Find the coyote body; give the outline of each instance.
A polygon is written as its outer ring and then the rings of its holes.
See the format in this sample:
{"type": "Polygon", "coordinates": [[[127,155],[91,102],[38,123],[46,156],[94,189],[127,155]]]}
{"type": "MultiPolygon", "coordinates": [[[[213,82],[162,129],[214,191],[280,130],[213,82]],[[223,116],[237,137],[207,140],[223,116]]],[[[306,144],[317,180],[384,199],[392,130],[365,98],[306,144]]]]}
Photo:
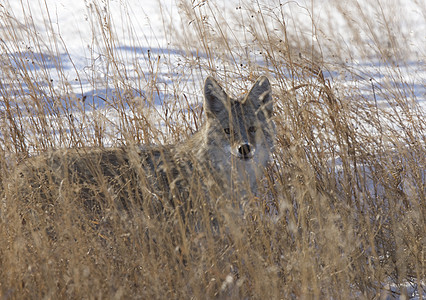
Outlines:
{"type": "Polygon", "coordinates": [[[148,209],[157,212],[169,205],[174,207],[182,205],[188,197],[196,197],[201,193],[209,199],[237,195],[245,196],[256,191],[257,181],[262,176],[273,147],[275,135],[275,129],[272,118],[273,107],[269,80],[265,77],[260,77],[246,96],[238,101],[230,98],[212,77],[208,77],[205,82],[204,91],[204,110],[206,114],[206,122],[200,130],[184,142],[172,145],[160,146],[135,145],[119,148],[102,149],[86,148],[70,150],[58,150],[25,162],[25,167],[19,171],[19,190],[26,190],[26,199],[42,197],[51,201],[65,197],[80,199],[90,206],[95,206],[109,199],[126,207],[136,202],[148,209]],[[145,203],[147,198],[151,199],[150,204],[145,203]]]}

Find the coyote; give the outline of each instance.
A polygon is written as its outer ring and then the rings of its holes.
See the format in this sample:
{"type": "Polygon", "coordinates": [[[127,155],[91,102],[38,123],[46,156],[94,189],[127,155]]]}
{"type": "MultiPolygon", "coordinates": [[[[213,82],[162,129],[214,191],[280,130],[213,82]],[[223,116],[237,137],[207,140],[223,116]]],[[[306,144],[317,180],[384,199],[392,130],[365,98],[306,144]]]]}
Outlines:
{"type": "Polygon", "coordinates": [[[240,100],[235,100],[229,97],[213,77],[209,77],[205,80],[204,91],[204,109],[207,120],[201,129],[184,142],[178,144],[157,146],[134,145],[118,148],[100,149],[88,148],[59,150],[25,161],[24,166],[18,173],[19,184],[16,186],[28,202],[34,199],[47,199],[53,203],[66,197],[70,199],[79,199],[94,211],[107,203],[118,205],[127,210],[134,204],[138,204],[149,211],[159,213],[167,207],[175,208],[184,205],[188,198],[204,195],[207,199],[231,197],[237,195],[244,197],[257,191],[257,182],[263,173],[274,146],[275,128],[272,118],[273,106],[270,81],[263,75],[255,83],[247,95],[240,100]]]}

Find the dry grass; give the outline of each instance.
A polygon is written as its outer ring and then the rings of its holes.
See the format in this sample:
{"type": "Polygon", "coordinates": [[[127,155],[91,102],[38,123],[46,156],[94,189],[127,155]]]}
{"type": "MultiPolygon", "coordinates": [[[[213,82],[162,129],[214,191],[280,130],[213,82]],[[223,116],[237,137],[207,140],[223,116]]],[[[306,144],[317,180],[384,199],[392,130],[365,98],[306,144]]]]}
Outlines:
{"type": "Polygon", "coordinates": [[[312,22],[298,21],[288,8],[292,3],[246,4],[223,16],[221,9],[209,1],[197,3],[182,0],[180,7],[184,21],[181,29],[164,22],[183,54],[145,53],[143,57],[122,57],[116,48],[119,44],[107,11],[94,4],[91,17],[96,38],[92,51],[100,51],[108,65],[108,77],[99,77],[92,66],[89,83],[97,90],[111,89],[101,100],[102,105],[72,93],[62,64],[69,60],[65,46],[58,37],[44,40],[34,33],[36,29],[29,17],[22,26],[3,11],[0,17],[0,31],[9,39],[1,41],[0,116],[1,127],[0,292],[0,299],[115,298],[186,298],[339,299],[357,298],[372,299],[417,295],[421,300],[425,293],[425,242],[426,223],[425,175],[426,116],[419,104],[415,89],[421,75],[407,76],[410,63],[425,63],[424,48],[414,54],[399,23],[410,18],[407,14],[392,22],[392,11],[377,4],[362,8],[350,2],[351,14],[335,0],[330,3],[329,22],[315,22],[318,12],[314,6],[303,9],[312,22]],[[204,213],[202,199],[193,199],[195,214],[206,225],[213,216],[223,229],[219,235],[207,225],[203,231],[185,228],[179,215],[154,218],[139,210],[130,216],[110,206],[101,217],[90,215],[73,196],[72,187],[64,190],[60,201],[46,201],[39,196],[24,202],[13,178],[16,165],[28,156],[41,153],[50,148],[99,147],[138,143],[159,143],[183,140],[202,124],[202,110],[192,101],[200,101],[202,78],[213,73],[236,95],[247,89],[259,74],[267,74],[273,82],[278,137],[274,159],[267,171],[259,195],[246,205],[244,217],[227,203],[219,203],[211,209],[211,215],[204,213]],[[334,29],[333,17],[348,23],[351,45],[334,29]],[[164,66],[175,77],[169,82],[164,82],[160,69],[164,66]],[[62,81],[55,88],[49,72],[55,72],[62,81]],[[133,65],[136,75],[130,78],[124,66],[133,65]],[[21,49],[22,40],[33,46],[29,51],[21,49]],[[371,63],[369,75],[360,61],[371,63]],[[163,100],[160,114],[153,102],[163,100]]]}

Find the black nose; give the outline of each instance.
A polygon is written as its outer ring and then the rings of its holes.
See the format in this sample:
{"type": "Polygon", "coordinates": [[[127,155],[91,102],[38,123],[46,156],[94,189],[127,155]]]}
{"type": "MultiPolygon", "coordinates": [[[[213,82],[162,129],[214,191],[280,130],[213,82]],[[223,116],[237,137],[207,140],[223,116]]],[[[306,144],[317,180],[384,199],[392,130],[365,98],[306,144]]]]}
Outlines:
{"type": "Polygon", "coordinates": [[[245,158],[249,156],[251,149],[249,144],[245,144],[241,145],[238,149],[238,150],[241,155],[241,156],[245,158]]]}

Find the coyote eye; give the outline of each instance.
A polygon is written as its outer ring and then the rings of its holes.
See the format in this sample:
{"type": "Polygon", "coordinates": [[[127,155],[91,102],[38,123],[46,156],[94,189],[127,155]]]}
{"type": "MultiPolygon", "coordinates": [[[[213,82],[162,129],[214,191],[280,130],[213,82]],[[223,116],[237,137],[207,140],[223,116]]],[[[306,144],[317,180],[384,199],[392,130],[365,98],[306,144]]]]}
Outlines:
{"type": "Polygon", "coordinates": [[[248,131],[252,133],[256,132],[256,127],[252,126],[251,125],[248,129],[248,131]]]}
{"type": "Polygon", "coordinates": [[[228,135],[229,135],[231,131],[230,132],[230,128],[224,128],[224,132],[228,135]]]}

